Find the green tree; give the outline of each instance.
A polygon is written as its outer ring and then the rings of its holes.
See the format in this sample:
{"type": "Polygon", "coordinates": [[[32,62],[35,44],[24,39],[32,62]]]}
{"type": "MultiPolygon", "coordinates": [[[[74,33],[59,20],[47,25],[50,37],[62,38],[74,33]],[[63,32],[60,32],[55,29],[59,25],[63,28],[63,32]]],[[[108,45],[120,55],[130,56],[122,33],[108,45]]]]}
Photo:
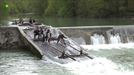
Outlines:
{"type": "Polygon", "coordinates": [[[76,11],[78,15],[78,16],[82,17],[86,17],[84,16],[89,17],[99,17],[102,13],[103,15],[102,10],[104,7],[104,0],[79,0],[78,3],[76,11]]]}
{"type": "Polygon", "coordinates": [[[12,14],[25,13],[35,13],[39,15],[40,16],[44,16],[61,17],[85,17],[92,18],[96,18],[114,17],[134,17],[134,0],[0,0],[0,15],[5,13],[5,11],[9,12],[12,16],[12,14]],[[6,3],[9,5],[9,8],[5,9],[3,4],[6,3]]]}
{"type": "Polygon", "coordinates": [[[0,19],[3,19],[7,17],[8,15],[8,5],[6,1],[2,0],[0,2],[0,19]]]}
{"type": "Polygon", "coordinates": [[[78,1],[74,0],[59,0],[59,4],[60,4],[58,7],[58,16],[65,17],[75,17],[76,15],[76,10],[75,12],[76,6],[76,2],[78,1]]]}
{"type": "Polygon", "coordinates": [[[44,14],[47,16],[57,16],[58,5],[58,1],[56,0],[48,0],[48,5],[46,9],[44,14]]]}

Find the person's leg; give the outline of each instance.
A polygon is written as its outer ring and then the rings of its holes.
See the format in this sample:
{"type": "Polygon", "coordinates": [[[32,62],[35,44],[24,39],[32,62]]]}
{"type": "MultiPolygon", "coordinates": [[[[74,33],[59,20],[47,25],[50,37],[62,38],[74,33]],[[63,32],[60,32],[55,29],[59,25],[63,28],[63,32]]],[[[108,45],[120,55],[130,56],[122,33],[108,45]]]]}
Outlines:
{"type": "Polygon", "coordinates": [[[47,37],[45,35],[44,37],[44,41],[47,41],[47,37]]]}
{"type": "Polygon", "coordinates": [[[60,38],[60,42],[65,45],[66,45],[65,40],[62,38],[60,38]]]}
{"type": "Polygon", "coordinates": [[[44,44],[45,39],[44,35],[43,34],[42,41],[44,44]]]}
{"type": "Polygon", "coordinates": [[[40,38],[40,34],[38,32],[37,36],[38,34],[38,40],[40,38]]]}
{"type": "Polygon", "coordinates": [[[83,53],[83,52],[84,51],[80,50],[80,55],[84,54],[83,53]]]}
{"type": "Polygon", "coordinates": [[[34,39],[36,39],[37,34],[34,34],[34,39]]]}
{"type": "Polygon", "coordinates": [[[48,42],[48,36],[46,36],[46,42],[48,42]]]}
{"type": "Polygon", "coordinates": [[[57,38],[57,45],[59,43],[60,39],[61,38],[57,38]]]}
{"type": "Polygon", "coordinates": [[[34,40],[35,38],[35,33],[34,35],[34,40]]]}
{"type": "Polygon", "coordinates": [[[64,44],[65,46],[66,44],[64,39],[63,38],[62,40],[64,44]]]}
{"type": "Polygon", "coordinates": [[[64,50],[59,58],[65,58],[65,52],[64,50]]]}
{"type": "Polygon", "coordinates": [[[48,38],[48,42],[50,45],[51,38],[48,38]]]}

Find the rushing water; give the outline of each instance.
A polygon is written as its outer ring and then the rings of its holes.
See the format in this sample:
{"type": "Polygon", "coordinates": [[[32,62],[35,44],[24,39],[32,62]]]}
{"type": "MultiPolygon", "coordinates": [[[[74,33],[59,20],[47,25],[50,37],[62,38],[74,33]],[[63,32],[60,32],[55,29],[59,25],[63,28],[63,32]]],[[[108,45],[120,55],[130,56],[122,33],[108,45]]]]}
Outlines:
{"type": "Polygon", "coordinates": [[[71,72],[70,72],[66,69],[61,66],[59,66],[55,64],[53,64],[45,60],[41,60],[36,57],[30,53],[30,52],[26,50],[19,49],[17,50],[0,50],[0,75],[72,75],[71,72]]]}
{"type": "Polygon", "coordinates": [[[88,52],[96,57],[93,61],[89,62],[92,64],[88,64],[91,65],[92,68],[89,68],[90,72],[92,73],[88,73],[89,71],[85,72],[88,74],[97,75],[133,75],[134,73],[134,59],[133,61],[134,57],[134,43],[130,43],[126,44],[114,44],[104,45],[106,44],[100,45],[91,45],[93,46],[89,45],[83,46],[84,48],[88,49],[88,52]]]}
{"type": "Polygon", "coordinates": [[[105,39],[103,35],[94,34],[94,35],[90,37],[91,41],[91,44],[94,45],[101,44],[105,44],[105,39]]]}
{"type": "MultiPolygon", "coordinates": [[[[62,64],[56,63],[49,59],[45,57],[41,60],[36,57],[37,56],[32,55],[29,51],[21,49],[15,50],[0,50],[0,75],[134,75],[134,52],[134,43],[120,44],[116,42],[117,43],[107,45],[103,43],[103,45],[84,45],[82,46],[88,50],[86,51],[94,57],[94,59],[92,60],[76,61],[66,64],[62,64]]],[[[122,19],[122,20],[113,19],[109,20],[99,19],[98,20],[94,19],[65,19],[47,18],[42,18],[41,21],[45,23],[43,24],[47,24],[57,26],[81,26],[86,25],[84,26],[95,25],[112,25],[117,24],[121,25],[130,24],[134,24],[134,21],[132,20],[126,20],[122,19]]],[[[98,42],[98,39],[95,38],[96,41],[98,42]]],[[[112,40],[116,38],[114,37],[113,37],[112,40]]]]}
{"type": "Polygon", "coordinates": [[[36,57],[29,52],[30,51],[20,49],[16,50],[0,50],[0,74],[3,75],[41,75],[134,75],[134,54],[134,43],[130,43],[126,44],[113,44],[105,45],[107,44],[99,45],[82,45],[92,57],[93,55],[94,59],[92,61],[91,59],[82,61],[76,61],[66,64],[61,64],[51,61],[45,57],[41,60],[36,57]]]}

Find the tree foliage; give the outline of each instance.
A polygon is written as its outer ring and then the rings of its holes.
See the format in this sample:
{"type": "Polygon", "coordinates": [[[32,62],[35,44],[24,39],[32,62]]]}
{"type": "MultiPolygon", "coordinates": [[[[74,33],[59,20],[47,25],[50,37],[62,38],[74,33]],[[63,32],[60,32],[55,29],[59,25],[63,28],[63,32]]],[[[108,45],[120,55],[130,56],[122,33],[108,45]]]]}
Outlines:
{"type": "MultiPolygon", "coordinates": [[[[2,5],[2,1],[6,1],[9,5],[9,9],[8,10],[10,14],[25,13],[34,13],[38,14],[42,16],[46,16],[59,17],[85,17],[94,18],[117,17],[134,17],[134,0],[1,0],[0,5],[2,5]]],[[[0,11],[3,11],[2,6],[0,6],[0,11]]],[[[3,13],[1,12],[0,12],[1,15],[3,13]]]]}
{"type": "Polygon", "coordinates": [[[0,1],[0,20],[5,18],[8,14],[8,6],[6,2],[7,1],[1,0],[0,1]]]}

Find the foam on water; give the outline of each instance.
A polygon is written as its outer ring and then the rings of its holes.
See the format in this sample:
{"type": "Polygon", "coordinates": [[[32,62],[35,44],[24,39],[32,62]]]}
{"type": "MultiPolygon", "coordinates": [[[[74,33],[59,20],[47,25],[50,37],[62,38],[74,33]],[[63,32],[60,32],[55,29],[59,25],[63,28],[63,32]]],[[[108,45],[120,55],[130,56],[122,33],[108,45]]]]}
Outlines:
{"type": "Polygon", "coordinates": [[[125,70],[121,68],[120,69],[121,65],[118,65],[109,60],[105,58],[96,58],[92,60],[81,61],[77,62],[73,62],[68,64],[62,65],[65,67],[73,73],[75,74],[73,75],[133,75],[134,73],[134,72],[127,70],[125,70]]]}
{"type": "MultiPolygon", "coordinates": [[[[120,65],[116,63],[115,64],[112,60],[105,58],[107,57],[96,57],[92,60],[88,59],[90,60],[88,60],[72,62],[67,64],[61,65],[65,67],[73,73],[75,74],[73,75],[134,75],[134,72],[129,70],[124,69],[123,66],[124,65],[120,65]]],[[[83,47],[89,50],[93,50],[97,51],[95,50],[99,51],[97,50],[103,49],[110,50],[114,48],[115,49],[130,48],[134,48],[134,43],[130,43],[126,44],[114,44],[104,45],[106,44],[100,45],[82,45],[83,47]]]]}
{"type": "Polygon", "coordinates": [[[110,40],[111,45],[112,44],[116,44],[121,43],[121,40],[119,34],[115,34],[117,35],[111,35],[110,40]]]}
{"type": "Polygon", "coordinates": [[[133,75],[134,73],[134,72],[127,71],[119,70],[120,69],[118,65],[117,65],[111,61],[105,58],[96,58],[92,60],[81,61],[79,62],[75,62],[64,65],[65,67],[74,73],[76,74],[74,75],[133,75]]]}
{"type": "Polygon", "coordinates": [[[128,48],[134,48],[134,43],[127,43],[125,44],[122,43],[118,44],[108,44],[94,45],[81,45],[82,47],[88,50],[96,50],[105,49],[110,50],[111,49],[115,49],[128,48]]]}
{"type": "Polygon", "coordinates": [[[105,44],[105,39],[103,35],[94,34],[94,35],[90,37],[91,41],[92,44],[95,45],[101,44],[105,44]]]}

